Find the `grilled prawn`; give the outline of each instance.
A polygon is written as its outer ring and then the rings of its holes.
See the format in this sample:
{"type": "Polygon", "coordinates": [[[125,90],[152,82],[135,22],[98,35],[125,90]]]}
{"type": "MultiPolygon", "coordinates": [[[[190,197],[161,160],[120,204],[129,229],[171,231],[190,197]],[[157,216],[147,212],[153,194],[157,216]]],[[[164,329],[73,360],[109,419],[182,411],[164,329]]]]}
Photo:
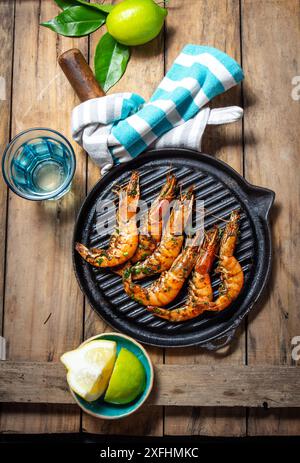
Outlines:
{"type": "Polygon", "coordinates": [[[221,284],[219,290],[219,296],[216,300],[209,304],[209,310],[216,311],[221,311],[228,307],[238,296],[243,287],[244,281],[244,274],[241,266],[237,259],[233,256],[237,241],[239,225],[238,227],[239,215],[238,211],[232,211],[228,224],[226,225],[224,233],[221,240],[219,262],[217,270],[220,274],[221,278],[221,284]]]}
{"type": "Polygon", "coordinates": [[[99,249],[95,248],[89,249],[81,243],[76,243],[75,248],[84,259],[92,265],[98,267],[113,267],[123,264],[131,258],[136,252],[138,244],[138,234],[136,222],[136,213],[140,195],[139,184],[139,176],[137,172],[133,172],[130,180],[126,187],[120,189],[119,192],[118,226],[112,235],[108,249],[99,249]]]}
{"type": "Polygon", "coordinates": [[[180,200],[177,201],[171,213],[161,240],[159,244],[152,254],[143,261],[135,264],[131,269],[132,280],[139,280],[151,275],[159,274],[170,269],[173,263],[179,254],[181,250],[184,238],[184,228],[192,211],[193,199],[193,186],[186,193],[182,195],[180,200]]]}
{"type": "Polygon", "coordinates": [[[186,245],[181,254],[177,256],[170,269],[162,273],[158,279],[148,287],[143,287],[132,282],[132,269],[127,269],[123,275],[123,282],[125,291],[131,298],[144,305],[161,306],[165,306],[174,300],[178,294],[193,268],[198,252],[201,235],[197,234],[191,245],[186,245]]]}
{"type": "MultiPolygon", "coordinates": [[[[237,211],[233,211],[229,221],[226,226],[221,241],[220,247],[219,264],[217,270],[221,276],[221,284],[219,290],[219,297],[214,301],[203,300],[203,293],[200,297],[195,299],[193,305],[173,310],[158,309],[154,307],[148,307],[148,310],[160,317],[175,322],[183,321],[191,319],[201,314],[206,311],[221,311],[228,307],[238,296],[244,284],[244,275],[241,266],[237,260],[233,255],[237,240],[239,215],[237,211]]],[[[207,273],[204,288],[207,292],[210,298],[212,298],[212,290],[209,276],[207,273]]],[[[209,267],[206,269],[209,271],[209,267]]]]}
{"type": "Polygon", "coordinates": [[[159,195],[151,206],[143,225],[139,235],[139,245],[131,261],[134,264],[138,262],[143,261],[150,255],[151,255],[157,246],[161,239],[163,217],[164,213],[168,208],[165,207],[174,199],[177,181],[175,175],[168,175],[166,183],[162,188],[159,195]]]}
{"type": "MultiPolygon", "coordinates": [[[[131,259],[132,264],[143,261],[154,252],[161,238],[163,217],[168,209],[169,211],[168,204],[174,199],[177,182],[175,175],[168,175],[167,180],[161,190],[159,195],[153,203],[146,215],[145,220],[142,219],[142,226],[138,238],[138,246],[135,253],[131,259]]],[[[128,261],[127,263],[113,269],[114,273],[122,276],[123,272],[128,266],[128,261]]]]}
{"type": "Polygon", "coordinates": [[[186,320],[198,315],[199,305],[204,306],[208,305],[213,300],[213,292],[209,274],[217,251],[219,230],[216,228],[208,233],[200,250],[191,279],[189,283],[188,292],[186,303],[182,307],[172,310],[150,306],[146,309],[158,317],[177,322],[186,320]]]}

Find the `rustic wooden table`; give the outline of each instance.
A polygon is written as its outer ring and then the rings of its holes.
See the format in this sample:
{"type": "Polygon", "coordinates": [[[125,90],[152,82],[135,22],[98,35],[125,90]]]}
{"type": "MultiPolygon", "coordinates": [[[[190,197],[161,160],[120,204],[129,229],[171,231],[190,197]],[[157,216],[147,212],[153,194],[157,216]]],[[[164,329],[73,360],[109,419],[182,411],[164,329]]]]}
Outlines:
{"type": "MultiPolygon", "coordinates": [[[[171,0],[165,31],[154,42],[134,50],[126,75],[112,91],[134,90],[148,98],[185,43],[212,45],[225,51],[243,65],[245,82],[214,101],[215,106],[238,104],[245,108],[244,121],[227,127],[208,129],[203,150],[221,158],[245,176],[250,182],[274,189],[277,196],[271,217],[274,245],[273,273],[264,299],[253,311],[230,348],[211,354],[195,349],[167,350],[149,349],[154,363],[226,366],[293,365],[291,339],[300,334],[298,260],[300,256],[299,239],[299,195],[300,95],[295,86],[300,70],[300,5],[298,0],[171,0]]],[[[58,202],[33,203],[25,201],[8,191],[2,179],[0,185],[0,262],[1,268],[0,291],[3,308],[0,326],[8,343],[8,360],[57,361],[62,352],[76,347],[83,339],[108,329],[84,300],[74,277],[71,260],[71,240],[74,221],[79,207],[88,191],[99,178],[99,171],[76,146],[77,170],[71,193],[58,202]]],[[[52,0],[0,0],[0,77],[6,81],[6,98],[0,102],[0,135],[1,151],[12,136],[26,128],[40,126],[56,129],[70,138],[70,110],[78,101],[57,64],[57,57],[64,51],[76,45],[91,61],[101,30],[89,37],[74,40],[56,35],[38,24],[56,15],[57,8],[52,0]]],[[[44,433],[85,431],[94,433],[146,435],[251,435],[300,434],[300,409],[262,409],[194,407],[144,407],[138,414],[118,422],[103,422],[81,413],[75,406],[5,404],[1,406],[0,432],[44,433]]]]}

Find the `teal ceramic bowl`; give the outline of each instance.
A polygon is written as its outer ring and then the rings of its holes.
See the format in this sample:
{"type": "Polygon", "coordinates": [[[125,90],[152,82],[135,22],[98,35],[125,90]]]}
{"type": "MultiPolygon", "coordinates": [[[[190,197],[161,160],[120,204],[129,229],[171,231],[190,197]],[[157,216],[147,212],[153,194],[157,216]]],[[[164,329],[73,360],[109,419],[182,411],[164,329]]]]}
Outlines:
{"type": "Polygon", "coordinates": [[[86,340],[82,345],[96,339],[103,339],[115,341],[117,344],[117,355],[123,347],[130,351],[137,356],[145,368],[146,376],[146,387],[142,394],[136,398],[133,402],[123,405],[117,405],[104,402],[103,397],[93,402],[88,402],[80,397],[70,389],[72,395],[77,403],[83,411],[97,418],[111,420],[123,418],[133,413],[140,408],[147,399],[152,389],[154,374],[151,360],[145,349],[137,342],[133,339],[120,333],[102,333],[86,340]]]}

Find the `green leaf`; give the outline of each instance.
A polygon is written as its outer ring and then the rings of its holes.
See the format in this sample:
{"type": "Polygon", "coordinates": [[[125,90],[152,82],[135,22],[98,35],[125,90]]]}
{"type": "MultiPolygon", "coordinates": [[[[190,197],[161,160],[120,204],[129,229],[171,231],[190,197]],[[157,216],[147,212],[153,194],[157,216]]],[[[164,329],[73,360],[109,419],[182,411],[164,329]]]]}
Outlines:
{"type": "Polygon", "coordinates": [[[90,4],[91,7],[98,9],[108,14],[111,12],[115,5],[107,4],[90,4]]]}
{"type": "Polygon", "coordinates": [[[72,37],[81,37],[95,31],[104,24],[106,20],[106,16],[103,12],[82,6],[74,6],[66,9],[52,20],[40,24],[62,35],[72,37]]]}
{"type": "Polygon", "coordinates": [[[70,7],[78,5],[83,5],[92,8],[97,9],[107,14],[113,9],[114,5],[107,4],[89,3],[87,1],[81,0],[55,0],[56,3],[60,8],[64,10],[70,7]]]}
{"type": "Polygon", "coordinates": [[[94,59],[95,75],[103,90],[106,92],[120,80],[126,69],[130,56],[130,52],[128,47],[119,43],[107,32],[100,40],[97,46],[94,59]]]}
{"type": "MultiPolygon", "coordinates": [[[[115,5],[108,4],[90,3],[89,5],[90,7],[98,9],[108,14],[109,13],[111,12],[115,5]]],[[[76,1],[82,2],[82,0],[78,0],[76,1]]]]}
{"type": "Polygon", "coordinates": [[[54,0],[57,5],[62,9],[64,10],[68,8],[77,4],[76,0],[54,0]]]}

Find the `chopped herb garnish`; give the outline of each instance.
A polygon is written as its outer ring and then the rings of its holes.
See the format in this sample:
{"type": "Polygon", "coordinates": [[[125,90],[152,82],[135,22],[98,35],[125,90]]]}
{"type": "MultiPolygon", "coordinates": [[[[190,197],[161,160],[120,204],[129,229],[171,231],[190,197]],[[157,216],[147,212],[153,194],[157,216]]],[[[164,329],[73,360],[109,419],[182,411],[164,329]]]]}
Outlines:
{"type": "Polygon", "coordinates": [[[137,195],[137,191],[138,190],[134,189],[129,192],[129,196],[136,196],[137,195]]]}
{"type": "Polygon", "coordinates": [[[129,278],[131,273],[131,268],[127,268],[124,272],[123,275],[123,279],[125,279],[125,280],[129,278]]]}
{"type": "Polygon", "coordinates": [[[138,267],[132,267],[132,273],[136,275],[140,273],[141,271],[142,270],[138,267]]]}
{"type": "Polygon", "coordinates": [[[152,269],[150,267],[146,267],[142,269],[142,272],[146,275],[148,275],[152,273],[152,269]]]}
{"type": "Polygon", "coordinates": [[[132,294],[131,299],[140,304],[143,305],[143,302],[139,299],[133,295],[132,294]]]}

